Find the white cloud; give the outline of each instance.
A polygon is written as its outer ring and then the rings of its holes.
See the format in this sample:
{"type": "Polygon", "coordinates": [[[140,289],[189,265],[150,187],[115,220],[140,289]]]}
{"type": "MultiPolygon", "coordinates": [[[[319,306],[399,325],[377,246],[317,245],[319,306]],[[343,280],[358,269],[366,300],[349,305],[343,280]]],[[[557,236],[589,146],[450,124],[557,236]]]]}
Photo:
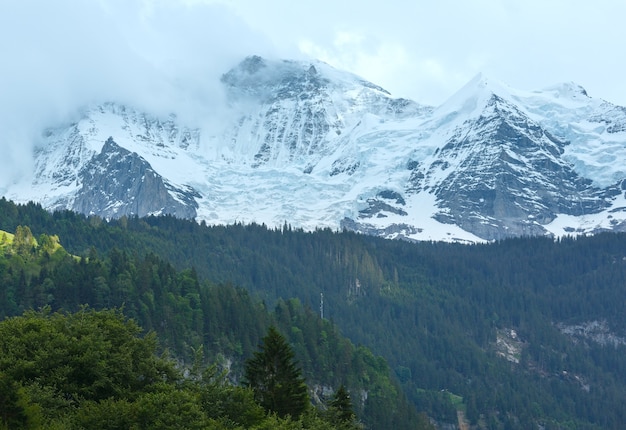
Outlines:
{"type": "Polygon", "coordinates": [[[0,171],[0,183],[12,180],[30,169],[24,163],[29,157],[23,148],[32,146],[44,127],[70,120],[79,108],[92,102],[115,101],[133,104],[150,112],[160,114],[175,112],[192,122],[201,122],[217,114],[215,100],[221,97],[219,76],[252,51],[267,53],[271,51],[271,45],[263,35],[254,31],[229,8],[219,4],[183,3],[178,1],[114,0],[85,1],[81,0],[5,0],[0,2],[0,114],[0,146],[4,156],[3,167],[0,171]]]}
{"type": "Polygon", "coordinates": [[[429,104],[439,104],[480,71],[522,89],[534,89],[569,80],[584,85],[591,95],[626,105],[626,82],[623,78],[624,62],[622,41],[626,39],[626,27],[622,22],[626,12],[626,2],[567,0],[442,0],[437,2],[388,0],[383,3],[352,0],[302,0],[0,0],[0,145],[7,160],[0,176],[13,177],[23,170],[17,157],[43,126],[69,118],[78,106],[94,101],[117,100],[159,113],[175,111],[192,122],[216,116],[213,101],[222,97],[217,78],[248,54],[290,58],[314,57],[358,74],[395,94],[429,104]]]}

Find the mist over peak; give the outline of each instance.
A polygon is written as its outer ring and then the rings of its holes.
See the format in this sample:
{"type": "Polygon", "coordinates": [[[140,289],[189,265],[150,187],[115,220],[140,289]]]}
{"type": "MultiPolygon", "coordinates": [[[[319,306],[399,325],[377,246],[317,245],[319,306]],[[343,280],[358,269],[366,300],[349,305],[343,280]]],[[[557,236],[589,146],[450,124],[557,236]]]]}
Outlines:
{"type": "Polygon", "coordinates": [[[61,0],[53,2],[25,1],[0,3],[0,52],[4,53],[0,70],[0,145],[10,167],[1,169],[0,180],[4,183],[15,180],[31,167],[26,164],[31,157],[22,157],[24,147],[37,144],[41,130],[64,123],[76,121],[85,107],[110,102],[130,105],[145,112],[162,117],[175,112],[181,122],[200,127],[207,122],[219,122],[224,94],[218,77],[252,51],[267,55],[272,51],[271,44],[229,9],[217,4],[170,2],[149,2],[138,0],[115,0],[92,2],[61,0]]]}

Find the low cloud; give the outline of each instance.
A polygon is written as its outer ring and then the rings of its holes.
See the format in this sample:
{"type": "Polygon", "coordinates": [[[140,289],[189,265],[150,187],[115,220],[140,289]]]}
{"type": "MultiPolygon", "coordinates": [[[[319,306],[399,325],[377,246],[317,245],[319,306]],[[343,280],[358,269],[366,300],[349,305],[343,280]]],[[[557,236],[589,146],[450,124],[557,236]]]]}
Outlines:
{"type": "Polygon", "coordinates": [[[626,3],[604,0],[598,2],[481,0],[475,1],[410,2],[390,0],[381,7],[365,7],[358,0],[305,2],[273,0],[0,0],[0,149],[3,155],[0,185],[29,170],[27,148],[34,144],[45,127],[72,120],[81,106],[104,101],[127,103],[153,114],[164,115],[174,111],[187,126],[222,123],[220,76],[247,55],[301,59],[313,56],[357,74],[390,91],[393,95],[411,98],[420,103],[439,105],[480,71],[520,89],[535,90],[559,82],[574,81],[584,86],[590,95],[625,105],[626,87],[622,74],[621,42],[626,36],[626,28],[620,21],[626,10],[626,3]]]}
{"type": "Polygon", "coordinates": [[[211,117],[219,114],[218,106],[223,97],[219,83],[220,76],[247,55],[255,53],[268,56],[271,52],[271,45],[229,9],[218,4],[210,4],[138,0],[106,0],[94,1],[72,0],[41,1],[29,0],[7,0],[0,2],[0,144],[4,161],[0,174],[0,185],[15,180],[30,170],[31,152],[24,149],[35,146],[44,128],[73,120],[81,107],[94,103],[113,101],[129,104],[153,114],[162,115],[174,112],[192,126],[210,121],[211,117]]]}

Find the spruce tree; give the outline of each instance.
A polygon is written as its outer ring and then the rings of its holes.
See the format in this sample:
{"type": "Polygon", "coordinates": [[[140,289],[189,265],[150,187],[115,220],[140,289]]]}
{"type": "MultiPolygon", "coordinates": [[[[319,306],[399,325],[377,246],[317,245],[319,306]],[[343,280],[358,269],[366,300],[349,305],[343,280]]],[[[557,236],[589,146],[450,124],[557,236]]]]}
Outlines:
{"type": "Polygon", "coordinates": [[[336,415],[337,420],[341,423],[351,423],[357,418],[353,410],[352,404],[349,393],[343,384],[342,384],[335,394],[330,404],[331,411],[332,409],[336,415]]]}
{"type": "Polygon", "coordinates": [[[307,389],[301,370],[294,361],[294,353],[284,337],[272,326],[268,331],[257,351],[252,358],[245,362],[245,383],[253,390],[256,401],[268,411],[275,412],[280,417],[290,416],[297,419],[307,408],[309,404],[307,389]]]}

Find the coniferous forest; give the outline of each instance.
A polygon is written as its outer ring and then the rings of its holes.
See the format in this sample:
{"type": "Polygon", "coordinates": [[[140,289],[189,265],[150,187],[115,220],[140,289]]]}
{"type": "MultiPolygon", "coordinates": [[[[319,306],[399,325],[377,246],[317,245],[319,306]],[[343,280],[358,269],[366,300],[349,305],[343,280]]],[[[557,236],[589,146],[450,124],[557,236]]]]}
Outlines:
{"type": "MultiPolygon", "coordinates": [[[[63,388],[32,376],[33,367],[10,366],[21,359],[0,359],[0,382],[9,394],[0,399],[0,420],[11,429],[8,416],[25,426],[39,421],[83,429],[108,408],[118,408],[131,425],[141,426],[139,417],[168,395],[196,416],[199,428],[279,428],[328,428],[352,426],[376,429],[441,427],[463,422],[472,428],[501,429],[618,429],[626,422],[626,321],[626,235],[613,233],[573,239],[523,238],[478,245],[403,242],[328,230],[307,232],[290,228],[288,223],[276,230],[260,225],[209,226],[170,217],[126,218],[109,221],[65,211],[50,213],[35,204],[19,205],[0,199],[0,316],[4,323],[41,326],[50,331],[52,322],[84,315],[98,316],[117,326],[132,324],[133,342],[152,342],[144,348],[160,360],[141,371],[160,375],[160,385],[118,388],[103,369],[103,392],[83,392],[78,387],[63,388]],[[296,420],[265,408],[246,380],[246,369],[273,328],[286,340],[305,384],[311,409],[296,420]],[[244,398],[250,422],[233,422],[228,395],[244,398]],[[342,403],[335,395],[345,392],[357,419],[338,423],[337,416],[352,416],[333,407],[342,403]],[[211,377],[196,376],[211,370],[211,377]]],[[[93,339],[95,351],[111,339],[93,339]]],[[[17,343],[10,348],[14,352],[24,348],[17,343]]]]}

